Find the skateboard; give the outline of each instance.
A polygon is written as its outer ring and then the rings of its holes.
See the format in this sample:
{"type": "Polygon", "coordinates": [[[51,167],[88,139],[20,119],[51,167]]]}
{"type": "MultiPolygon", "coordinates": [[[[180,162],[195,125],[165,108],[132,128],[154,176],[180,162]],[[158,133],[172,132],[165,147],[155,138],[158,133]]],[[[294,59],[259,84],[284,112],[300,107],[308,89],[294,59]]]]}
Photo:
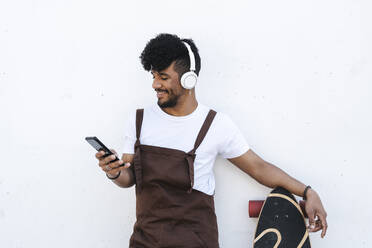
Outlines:
{"type": "Polygon", "coordinates": [[[258,217],[258,222],[255,234],[253,248],[311,248],[308,231],[306,227],[304,211],[305,202],[301,201],[299,205],[294,196],[284,188],[276,187],[268,196],[265,201],[249,201],[249,217],[258,217]]]}

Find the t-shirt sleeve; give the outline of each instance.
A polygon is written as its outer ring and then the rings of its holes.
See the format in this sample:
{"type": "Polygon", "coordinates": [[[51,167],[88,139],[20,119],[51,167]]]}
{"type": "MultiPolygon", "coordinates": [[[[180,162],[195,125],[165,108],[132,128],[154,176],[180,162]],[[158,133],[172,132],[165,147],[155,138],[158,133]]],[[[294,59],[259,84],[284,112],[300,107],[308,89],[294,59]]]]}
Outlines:
{"type": "Polygon", "coordinates": [[[245,138],[240,130],[230,118],[230,117],[224,114],[221,114],[221,126],[223,134],[223,139],[219,148],[219,154],[224,158],[229,159],[241,156],[242,155],[249,150],[249,146],[245,138]]]}
{"type": "Polygon", "coordinates": [[[124,127],[124,146],[123,153],[128,154],[134,154],[134,147],[136,140],[136,136],[135,117],[135,111],[134,113],[130,113],[130,114],[127,119],[127,121],[124,127]]]}

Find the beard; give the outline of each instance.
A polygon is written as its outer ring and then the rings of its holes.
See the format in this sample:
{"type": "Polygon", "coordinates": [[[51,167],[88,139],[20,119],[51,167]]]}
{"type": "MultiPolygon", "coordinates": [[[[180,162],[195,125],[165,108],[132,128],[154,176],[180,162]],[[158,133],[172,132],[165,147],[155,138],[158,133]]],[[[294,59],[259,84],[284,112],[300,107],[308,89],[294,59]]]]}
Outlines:
{"type": "Polygon", "coordinates": [[[159,99],[157,103],[159,107],[164,108],[170,108],[176,106],[178,102],[178,100],[180,96],[175,94],[171,91],[168,91],[168,100],[167,100],[163,102],[159,99]]]}

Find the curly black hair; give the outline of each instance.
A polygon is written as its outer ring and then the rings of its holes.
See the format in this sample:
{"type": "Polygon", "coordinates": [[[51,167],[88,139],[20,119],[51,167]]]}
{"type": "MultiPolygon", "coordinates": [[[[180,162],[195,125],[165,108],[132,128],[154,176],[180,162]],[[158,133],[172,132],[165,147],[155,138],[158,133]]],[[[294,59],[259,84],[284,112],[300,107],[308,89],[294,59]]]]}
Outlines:
{"type": "Polygon", "coordinates": [[[190,67],[190,60],[187,49],[183,41],[189,44],[193,53],[195,57],[195,72],[198,76],[201,66],[201,62],[198,50],[192,39],[181,39],[176,35],[163,33],[158,35],[154,38],[149,41],[146,45],[140,56],[141,62],[145,70],[148,71],[152,70],[157,71],[162,71],[172,64],[171,63],[175,61],[175,65],[174,69],[178,74],[180,79],[185,72],[189,71],[190,67]]]}

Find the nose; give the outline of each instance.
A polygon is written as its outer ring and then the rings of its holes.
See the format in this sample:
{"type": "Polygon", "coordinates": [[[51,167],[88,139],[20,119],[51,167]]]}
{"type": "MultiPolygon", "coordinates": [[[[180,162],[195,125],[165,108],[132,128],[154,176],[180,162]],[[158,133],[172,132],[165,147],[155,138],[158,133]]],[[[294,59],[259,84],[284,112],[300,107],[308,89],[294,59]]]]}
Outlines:
{"type": "Polygon", "coordinates": [[[152,85],[153,89],[156,89],[161,88],[161,84],[157,78],[154,78],[152,85]]]}

